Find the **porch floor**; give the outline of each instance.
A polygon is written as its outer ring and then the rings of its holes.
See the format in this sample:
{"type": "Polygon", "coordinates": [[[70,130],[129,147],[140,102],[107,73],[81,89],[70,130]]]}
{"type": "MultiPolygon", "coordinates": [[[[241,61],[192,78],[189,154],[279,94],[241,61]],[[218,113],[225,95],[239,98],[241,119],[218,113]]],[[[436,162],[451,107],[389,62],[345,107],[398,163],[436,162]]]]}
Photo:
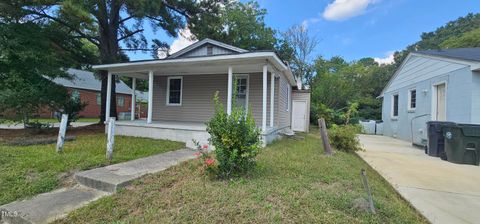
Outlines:
{"type": "Polygon", "coordinates": [[[188,130],[203,131],[206,131],[206,126],[204,123],[200,122],[177,121],[156,120],[152,121],[153,122],[149,124],[145,121],[147,120],[138,119],[140,120],[129,121],[131,120],[125,121],[117,121],[116,124],[119,125],[129,126],[144,127],[162,128],[165,129],[188,130]]]}

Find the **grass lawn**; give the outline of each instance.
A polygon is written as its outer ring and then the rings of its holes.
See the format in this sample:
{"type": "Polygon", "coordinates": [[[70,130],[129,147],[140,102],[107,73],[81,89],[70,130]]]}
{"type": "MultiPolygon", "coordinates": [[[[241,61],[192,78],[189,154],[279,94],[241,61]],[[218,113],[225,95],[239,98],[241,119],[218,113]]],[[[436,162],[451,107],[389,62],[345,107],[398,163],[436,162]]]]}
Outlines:
{"type": "MultiPolygon", "coordinates": [[[[72,174],[77,171],[97,167],[104,166],[109,164],[105,157],[106,145],[106,139],[104,134],[97,134],[93,135],[79,135],[75,141],[66,142],[64,146],[64,153],[58,155],[55,151],[55,144],[43,145],[21,146],[9,146],[0,142],[0,205],[5,204],[9,202],[52,190],[68,184],[72,179],[72,174]]],[[[115,141],[114,155],[112,163],[122,162],[177,149],[184,148],[184,143],[143,138],[116,136],[115,141]]]]}
{"type": "Polygon", "coordinates": [[[266,148],[258,157],[258,168],[246,177],[229,181],[210,180],[203,175],[202,166],[199,160],[189,161],[160,173],[147,176],[119,193],[99,200],[70,214],[66,219],[57,221],[57,223],[259,223],[428,223],[425,219],[404,201],[385,180],[356,155],[338,152],[332,157],[322,156],[321,142],[316,131],[300,141],[289,139],[279,141],[266,148]],[[353,200],[366,196],[360,177],[360,171],[363,167],[367,170],[377,211],[376,215],[365,213],[352,208],[353,200]]]}

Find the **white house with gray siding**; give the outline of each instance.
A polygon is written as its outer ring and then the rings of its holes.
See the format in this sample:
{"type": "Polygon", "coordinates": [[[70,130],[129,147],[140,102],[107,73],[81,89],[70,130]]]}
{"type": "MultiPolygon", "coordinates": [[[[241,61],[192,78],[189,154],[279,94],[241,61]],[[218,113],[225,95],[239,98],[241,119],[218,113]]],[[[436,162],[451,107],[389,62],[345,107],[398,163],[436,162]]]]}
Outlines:
{"type": "MultiPolygon", "coordinates": [[[[116,134],[122,135],[137,136],[183,141],[192,148],[192,139],[199,140],[202,144],[207,142],[209,136],[206,132],[205,122],[209,120],[214,112],[213,95],[218,91],[220,100],[225,106],[227,113],[231,113],[234,82],[237,81],[237,104],[252,112],[257,125],[261,128],[263,143],[267,144],[277,137],[282,132],[291,132],[292,120],[292,90],[297,85],[290,69],[273,51],[260,51],[252,52],[209,39],[205,39],[189,46],[175,53],[164,59],[100,65],[93,66],[94,70],[108,70],[108,79],[113,80],[112,75],[132,77],[134,84],[138,78],[148,80],[148,114],[146,120],[117,121],[116,134]]],[[[111,100],[110,91],[107,91],[107,103],[111,100]]],[[[303,111],[309,111],[308,107],[303,111]]]]}
{"type": "Polygon", "coordinates": [[[409,54],[382,92],[383,103],[382,108],[382,119],[384,123],[384,135],[406,140],[419,145],[425,145],[427,137],[426,128],[426,122],[433,120],[480,124],[480,48],[463,48],[455,49],[419,51],[409,54]]]}

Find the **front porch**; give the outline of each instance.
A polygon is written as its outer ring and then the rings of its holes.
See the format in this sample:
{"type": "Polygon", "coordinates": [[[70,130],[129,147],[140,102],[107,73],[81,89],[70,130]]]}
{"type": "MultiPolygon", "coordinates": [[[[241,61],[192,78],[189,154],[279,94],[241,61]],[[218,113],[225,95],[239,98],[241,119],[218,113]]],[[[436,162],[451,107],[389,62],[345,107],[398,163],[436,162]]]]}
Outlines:
{"type": "MultiPolygon", "coordinates": [[[[144,137],[156,139],[161,139],[184,142],[188,148],[195,148],[193,140],[197,141],[201,144],[208,144],[208,139],[210,136],[206,131],[206,127],[205,123],[197,122],[158,120],[148,123],[144,120],[135,120],[131,121],[116,121],[115,134],[118,135],[144,137]]],[[[261,139],[264,144],[265,145],[277,138],[279,133],[284,128],[269,127],[266,131],[262,131],[261,139]]]]}
{"type": "MultiPolygon", "coordinates": [[[[132,102],[135,102],[135,89],[137,79],[147,80],[148,86],[148,111],[146,120],[136,120],[132,116],[130,122],[124,121],[118,122],[116,134],[174,140],[187,143],[187,147],[193,147],[192,138],[203,144],[207,142],[209,137],[204,124],[213,115],[215,106],[212,98],[217,92],[220,102],[225,106],[225,110],[229,115],[235,105],[243,107],[251,112],[257,126],[261,129],[264,145],[275,139],[279,131],[287,131],[291,125],[291,95],[292,87],[295,83],[292,73],[273,52],[255,52],[255,53],[174,59],[168,59],[94,66],[95,69],[108,71],[107,100],[106,111],[110,111],[112,97],[111,93],[112,83],[116,76],[124,76],[132,78],[132,102]]],[[[131,114],[135,114],[135,105],[131,104],[131,114]]],[[[109,119],[108,112],[105,120],[109,119]]]]}

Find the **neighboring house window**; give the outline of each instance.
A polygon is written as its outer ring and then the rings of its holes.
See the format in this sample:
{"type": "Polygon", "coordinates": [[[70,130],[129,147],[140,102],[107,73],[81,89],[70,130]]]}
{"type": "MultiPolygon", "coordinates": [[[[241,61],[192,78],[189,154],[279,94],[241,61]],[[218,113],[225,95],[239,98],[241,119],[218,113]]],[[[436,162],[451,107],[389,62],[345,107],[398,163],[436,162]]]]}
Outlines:
{"type": "Polygon", "coordinates": [[[97,105],[101,105],[101,93],[96,93],[96,101],[97,105]]]}
{"type": "Polygon", "coordinates": [[[182,86],[183,78],[181,77],[168,77],[167,92],[167,105],[177,106],[181,105],[182,101],[182,86]]]}
{"type": "Polygon", "coordinates": [[[123,107],[124,105],[125,100],[124,96],[117,96],[117,106],[123,107]]]}
{"type": "Polygon", "coordinates": [[[207,55],[212,55],[213,53],[213,46],[207,46],[207,55]]]}
{"type": "Polygon", "coordinates": [[[409,90],[409,99],[408,104],[409,106],[409,110],[414,110],[416,107],[416,89],[411,89],[413,90],[409,90]]]}
{"type": "Polygon", "coordinates": [[[79,91],[74,89],[75,90],[72,90],[71,94],[71,98],[74,99],[80,99],[80,92],[79,91]]]}
{"type": "Polygon", "coordinates": [[[392,117],[398,117],[398,110],[399,96],[398,94],[394,94],[392,97],[392,117]]]}

